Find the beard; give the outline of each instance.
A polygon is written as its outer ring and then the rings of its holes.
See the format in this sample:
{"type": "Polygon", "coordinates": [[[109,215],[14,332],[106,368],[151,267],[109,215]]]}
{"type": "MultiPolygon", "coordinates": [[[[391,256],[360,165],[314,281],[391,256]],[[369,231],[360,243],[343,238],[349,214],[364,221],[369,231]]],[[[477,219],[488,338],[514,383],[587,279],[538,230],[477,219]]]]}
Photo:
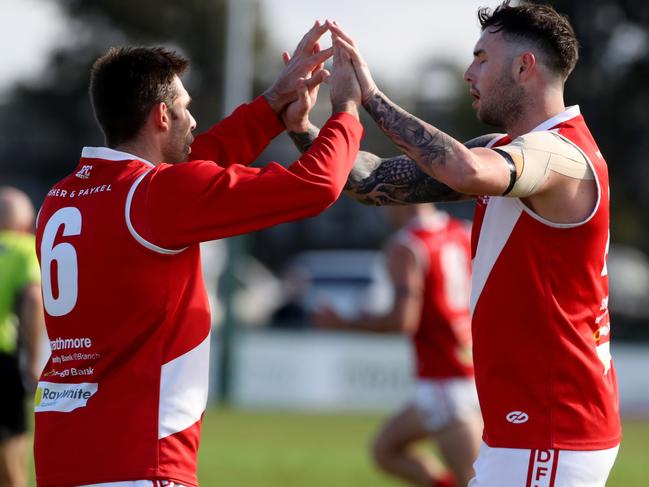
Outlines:
{"type": "Polygon", "coordinates": [[[507,70],[503,70],[503,72],[495,84],[494,88],[488,97],[480,98],[480,107],[477,112],[477,118],[482,122],[495,127],[506,129],[516,123],[522,114],[525,101],[525,93],[524,89],[516,84],[510,74],[507,70]]]}
{"type": "Polygon", "coordinates": [[[193,138],[191,134],[187,134],[185,130],[179,130],[179,127],[175,127],[168,140],[163,148],[163,161],[172,164],[187,161],[190,152],[190,148],[193,138]]]}

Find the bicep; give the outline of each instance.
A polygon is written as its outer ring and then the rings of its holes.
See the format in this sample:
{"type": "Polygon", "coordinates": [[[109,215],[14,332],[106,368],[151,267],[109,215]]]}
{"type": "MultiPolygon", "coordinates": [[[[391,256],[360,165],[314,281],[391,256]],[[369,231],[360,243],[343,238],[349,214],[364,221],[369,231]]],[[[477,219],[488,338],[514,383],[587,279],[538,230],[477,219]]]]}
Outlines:
{"type": "Polygon", "coordinates": [[[516,171],[512,163],[502,154],[493,149],[481,148],[474,148],[469,150],[470,153],[469,162],[471,170],[467,172],[465,179],[461,183],[461,192],[474,195],[497,196],[501,196],[509,190],[512,182],[513,177],[515,181],[516,171]]]}

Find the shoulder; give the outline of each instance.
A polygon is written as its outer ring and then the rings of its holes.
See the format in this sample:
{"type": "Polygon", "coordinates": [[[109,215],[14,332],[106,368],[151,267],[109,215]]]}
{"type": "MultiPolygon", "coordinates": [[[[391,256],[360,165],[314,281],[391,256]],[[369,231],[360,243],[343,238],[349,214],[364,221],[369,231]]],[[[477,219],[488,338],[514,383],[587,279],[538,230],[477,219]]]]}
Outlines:
{"type": "Polygon", "coordinates": [[[544,154],[576,160],[580,161],[586,158],[583,152],[575,144],[565,137],[561,135],[556,131],[538,131],[525,134],[513,140],[511,143],[501,147],[501,149],[514,148],[519,148],[525,151],[544,153],[544,154]]]}

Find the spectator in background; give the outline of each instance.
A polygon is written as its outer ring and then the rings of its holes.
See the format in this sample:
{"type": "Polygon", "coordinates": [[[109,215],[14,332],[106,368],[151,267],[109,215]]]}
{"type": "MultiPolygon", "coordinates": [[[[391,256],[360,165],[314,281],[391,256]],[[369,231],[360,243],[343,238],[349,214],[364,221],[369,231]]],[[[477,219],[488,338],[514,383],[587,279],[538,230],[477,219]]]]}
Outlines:
{"type": "Polygon", "coordinates": [[[35,251],[34,224],[34,209],[28,197],[23,192],[11,187],[0,187],[0,383],[2,387],[2,399],[0,403],[0,487],[22,487],[26,486],[25,467],[27,445],[25,404],[26,394],[32,392],[40,374],[38,355],[39,341],[43,327],[42,302],[40,287],[40,271],[35,251]]]}
{"type": "Polygon", "coordinates": [[[386,249],[388,269],[394,289],[394,300],[391,308],[386,314],[345,319],[330,308],[323,308],[315,314],[314,321],[320,328],[355,330],[383,333],[404,332],[412,337],[417,379],[415,398],[385,423],[373,444],[372,454],[378,466],[387,473],[394,475],[416,486],[429,487],[466,486],[473,474],[472,464],[478,453],[482,425],[473,375],[469,308],[470,276],[470,239],[466,225],[429,204],[387,208],[390,219],[399,230],[386,249]],[[441,466],[435,457],[412,448],[414,442],[430,437],[436,441],[449,472],[441,466]]]}

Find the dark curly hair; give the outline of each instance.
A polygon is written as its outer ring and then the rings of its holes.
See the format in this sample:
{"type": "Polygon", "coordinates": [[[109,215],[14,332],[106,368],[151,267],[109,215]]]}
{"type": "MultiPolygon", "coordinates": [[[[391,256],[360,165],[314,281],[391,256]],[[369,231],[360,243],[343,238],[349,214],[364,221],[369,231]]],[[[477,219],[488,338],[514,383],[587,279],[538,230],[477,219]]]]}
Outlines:
{"type": "Polygon", "coordinates": [[[510,0],[506,0],[502,3],[492,12],[490,8],[485,7],[478,10],[478,18],[483,31],[490,27],[490,32],[503,32],[504,37],[508,40],[524,40],[538,48],[544,55],[544,64],[555,73],[561,75],[564,80],[568,77],[577,63],[579,45],[574,31],[567,17],[558,13],[552,6],[525,2],[515,6],[510,5],[510,0]]]}
{"type": "Polygon", "coordinates": [[[113,147],[134,138],[144,125],[151,109],[157,104],[163,102],[170,106],[177,95],[173,86],[174,75],[180,76],[187,68],[189,64],[188,60],[172,50],[161,47],[113,47],[96,61],[92,67],[89,91],[95,116],[105,136],[107,145],[113,147]]]}

